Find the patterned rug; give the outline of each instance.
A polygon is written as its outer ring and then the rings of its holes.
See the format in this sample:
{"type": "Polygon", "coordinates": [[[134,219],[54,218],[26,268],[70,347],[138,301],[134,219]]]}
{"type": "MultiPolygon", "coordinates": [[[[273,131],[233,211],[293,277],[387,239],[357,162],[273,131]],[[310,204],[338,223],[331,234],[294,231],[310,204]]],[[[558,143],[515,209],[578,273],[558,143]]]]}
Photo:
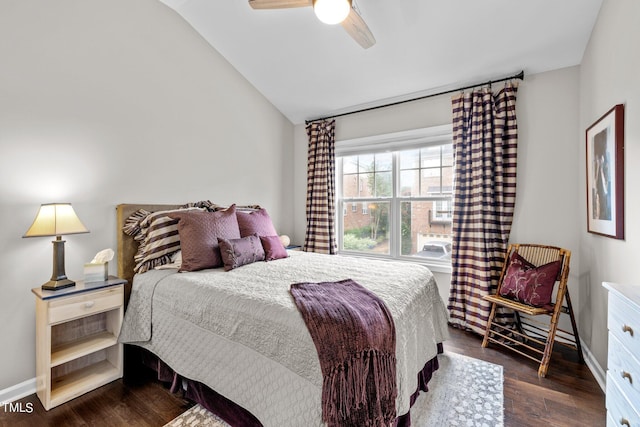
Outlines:
{"type": "MultiPolygon", "coordinates": [[[[453,353],[446,352],[439,356],[440,368],[435,374],[429,385],[431,391],[420,394],[411,410],[412,426],[416,427],[445,426],[486,427],[503,427],[503,370],[501,366],[453,353]]],[[[169,423],[164,427],[229,427],[229,425],[199,405],[196,405],[169,423]]]]}

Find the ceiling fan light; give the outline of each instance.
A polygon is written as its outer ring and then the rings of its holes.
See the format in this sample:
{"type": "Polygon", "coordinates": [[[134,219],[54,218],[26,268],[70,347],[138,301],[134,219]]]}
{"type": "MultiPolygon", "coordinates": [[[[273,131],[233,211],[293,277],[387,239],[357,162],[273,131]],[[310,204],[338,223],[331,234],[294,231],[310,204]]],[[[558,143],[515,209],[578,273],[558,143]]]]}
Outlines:
{"type": "Polygon", "coordinates": [[[314,0],[313,5],[315,13],[319,20],[326,24],[332,25],[340,23],[349,15],[351,8],[351,4],[350,0],[314,0]]]}

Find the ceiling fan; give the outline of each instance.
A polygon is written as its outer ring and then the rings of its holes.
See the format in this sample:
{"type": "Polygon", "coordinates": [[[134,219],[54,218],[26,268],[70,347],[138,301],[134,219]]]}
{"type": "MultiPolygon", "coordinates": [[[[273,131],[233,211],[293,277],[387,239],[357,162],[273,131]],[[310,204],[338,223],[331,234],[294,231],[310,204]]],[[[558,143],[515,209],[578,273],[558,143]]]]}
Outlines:
{"type": "Polygon", "coordinates": [[[315,12],[319,19],[324,22],[330,24],[335,24],[340,23],[350,36],[361,46],[366,49],[374,45],[376,41],[372,33],[363,19],[353,6],[352,0],[249,0],[249,5],[254,9],[278,9],[313,6],[315,12]],[[331,14],[336,9],[336,15],[331,14]]]}

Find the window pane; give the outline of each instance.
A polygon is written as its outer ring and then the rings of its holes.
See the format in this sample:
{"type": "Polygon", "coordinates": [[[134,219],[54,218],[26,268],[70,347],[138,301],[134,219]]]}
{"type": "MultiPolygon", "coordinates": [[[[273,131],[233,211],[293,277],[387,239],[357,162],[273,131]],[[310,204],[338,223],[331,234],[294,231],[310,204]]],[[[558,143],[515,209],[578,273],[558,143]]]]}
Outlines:
{"type": "Polygon", "coordinates": [[[390,253],[389,246],[389,213],[390,203],[386,202],[366,202],[362,204],[362,209],[355,212],[349,210],[344,217],[344,222],[343,249],[345,250],[369,253],[386,254],[390,253]]]}
{"type": "Polygon", "coordinates": [[[453,194],[453,167],[442,167],[442,193],[447,194],[453,194]]]}
{"type": "Polygon", "coordinates": [[[419,168],[419,150],[409,150],[400,152],[400,168],[404,170],[405,169],[419,168]]]}
{"type": "Polygon", "coordinates": [[[400,176],[400,195],[404,197],[417,196],[419,195],[419,170],[407,170],[405,171],[401,171],[400,176]]]}
{"type": "Polygon", "coordinates": [[[344,157],[343,160],[343,174],[349,174],[356,173],[358,172],[357,168],[357,164],[358,160],[357,156],[350,156],[348,157],[344,157]]]}
{"type": "Polygon", "coordinates": [[[453,166],[453,148],[452,144],[450,144],[442,146],[442,165],[445,166],[453,166]]]}
{"type": "Polygon", "coordinates": [[[435,147],[422,148],[421,152],[421,167],[424,168],[435,167],[439,167],[441,163],[440,160],[440,151],[441,151],[439,146],[435,147]]]}
{"type": "Polygon", "coordinates": [[[401,254],[414,256],[429,259],[435,259],[447,261],[451,259],[451,221],[443,218],[438,219],[438,215],[447,216],[441,212],[450,206],[450,201],[407,201],[401,203],[401,254]],[[441,210],[437,209],[439,203],[441,210]]]}
{"type": "Polygon", "coordinates": [[[375,182],[373,173],[368,173],[359,175],[360,179],[359,197],[371,197],[373,194],[375,182]]]}
{"type": "Polygon", "coordinates": [[[358,156],[359,160],[359,172],[362,173],[369,172],[373,171],[374,167],[374,156],[372,155],[360,155],[362,156],[358,156]]]}
{"type": "Polygon", "coordinates": [[[441,194],[441,189],[440,168],[433,168],[431,169],[423,169],[421,172],[421,195],[425,196],[441,194]]]}
{"type": "Polygon", "coordinates": [[[381,153],[375,155],[375,168],[376,172],[387,171],[392,171],[392,153],[381,153]]]}
{"type": "Polygon", "coordinates": [[[358,197],[358,174],[351,174],[349,175],[343,175],[343,187],[342,191],[343,193],[343,197],[358,197]]]}
{"type": "Polygon", "coordinates": [[[392,172],[384,172],[380,173],[375,173],[375,197],[392,197],[392,172]]]}

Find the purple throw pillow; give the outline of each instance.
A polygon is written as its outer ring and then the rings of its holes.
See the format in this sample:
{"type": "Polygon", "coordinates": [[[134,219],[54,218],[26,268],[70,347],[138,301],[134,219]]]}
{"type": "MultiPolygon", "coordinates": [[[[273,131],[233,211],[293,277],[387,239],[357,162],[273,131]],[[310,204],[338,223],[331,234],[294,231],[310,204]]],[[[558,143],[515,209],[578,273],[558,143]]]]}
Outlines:
{"type": "Polygon", "coordinates": [[[182,251],[182,264],[179,272],[194,271],[210,268],[215,268],[223,265],[218,242],[218,237],[231,239],[240,237],[234,204],[225,211],[208,212],[204,211],[193,211],[174,213],[168,215],[172,218],[178,219],[178,230],[180,238],[180,247],[182,251]]]}
{"type": "Polygon", "coordinates": [[[278,234],[276,231],[271,219],[266,210],[263,208],[249,213],[237,211],[237,218],[241,237],[251,236],[251,235],[256,234],[259,236],[273,236],[278,234]]]}
{"type": "Polygon", "coordinates": [[[241,238],[233,239],[218,238],[218,242],[225,271],[229,271],[244,265],[265,260],[265,253],[259,237],[254,235],[241,238]]]}
{"type": "Polygon", "coordinates": [[[280,236],[260,236],[260,240],[264,249],[265,253],[265,260],[270,261],[289,257],[288,254],[279,237],[280,236]]]}
{"type": "Polygon", "coordinates": [[[561,266],[561,261],[556,261],[537,267],[527,261],[516,253],[511,256],[500,291],[500,295],[523,303],[537,307],[543,307],[551,303],[553,289],[561,266]]]}

